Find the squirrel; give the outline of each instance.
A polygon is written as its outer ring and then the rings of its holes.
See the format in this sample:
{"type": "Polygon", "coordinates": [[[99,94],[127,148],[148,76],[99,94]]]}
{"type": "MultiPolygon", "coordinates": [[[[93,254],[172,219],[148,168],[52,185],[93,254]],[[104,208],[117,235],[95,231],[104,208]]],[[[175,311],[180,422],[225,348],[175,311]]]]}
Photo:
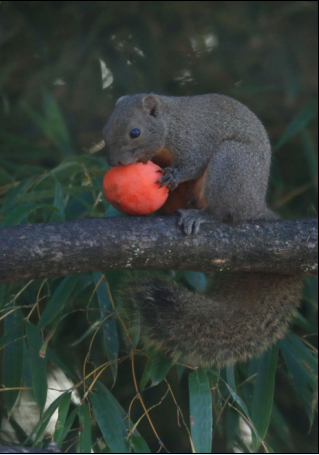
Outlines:
{"type": "MultiPolygon", "coordinates": [[[[231,222],[280,219],[278,215],[268,209],[266,199],[271,159],[271,147],[265,128],[253,112],[240,102],[227,96],[216,94],[179,97],[150,94],[139,94],[120,97],[103,130],[107,159],[110,166],[126,165],[139,161],[146,162],[150,160],[162,167],[163,176],[158,179],[161,185],[169,185],[170,194],[162,210],[167,214],[179,213],[179,224],[187,235],[197,235],[202,223],[217,222],[231,222]]],[[[214,364],[222,366],[259,356],[283,335],[299,304],[302,287],[302,277],[267,273],[233,272],[220,272],[213,275],[213,283],[206,296],[196,294],[163,277],[149,277],[137,282],[131,282],[124,294],[123,308],[129,325],[138,317],[141,324],[141,337],[144,344],[169,355],[177,362],[181,361],[195,367],[208,367],[214,364]]]]}

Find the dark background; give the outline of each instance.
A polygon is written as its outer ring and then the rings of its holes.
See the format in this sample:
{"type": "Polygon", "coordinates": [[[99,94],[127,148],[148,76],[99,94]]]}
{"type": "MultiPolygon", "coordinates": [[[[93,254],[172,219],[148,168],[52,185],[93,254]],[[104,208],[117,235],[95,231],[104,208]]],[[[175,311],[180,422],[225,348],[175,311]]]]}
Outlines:
{"type": "MultiPolygon", "coordinates": [[[[269,196],[270,206],[288,218],[314,217],[317,213],[318,191],[317,170],[317,83],[318,73],[317,2],[295,1],[210,1],[201,2],[76,1],[5,1],[0,4],[0,204],[4,195],[1,188],[7,184],[8,175],[16,181],[55,167],[64,159],[73,155],[88,156],[87,149],[102,139],[102,128],[116,101],[122,95],[140,92],[151,92],[169,95],[192,95],[215,92],[230,95],[243,102],[258,115],[266,127],[274,149],[269,196]],[[61,116],[51,107],[58,105],[61,116]],[[59,125],[59,131],[54,130],[53,125],[59,125]]],[[[279,374],[276,395],[277,404],[283,416],[282,427],[289,431],[278,435],[278,428],[272,427],[272,438],[281,451],[317,453],[315,431],[310,432],[306,414],[285,378],[279,374]]],[[[176,423],[176,411],[171,402],[165,401],[154,414],[155,426],[172,450],[189,452],[188,439],[176,423]]],[[[59,328],[59,336],[51,341],[58,352],[81,335],[85,329],[83,319],[78,315],[59,328]]],[[[128,366],[125,362],[120,365],[119,379],[113,391],[126,410],[134,393],[132,383],[126,376],[128,366]]],[[[316,316],[316,279],[308,279],[301,314],[310,320],[316,316]]],[[[169,378],[179,402],[187,416],[187,378],[179,379],[174,369],[169,378]]],[[[227,422],[233,415],[222,418],[215,435],[214,451],[227,451],[227,422]]],[[[62,354],[66,360],[80,366],[88,347],[69,348],[62,354]]],[[[144,417],[138,428],[155,452],[158,446],[144,417]]],[[[160,387],[146,391],[145,399],[151,403],[158,402],[164,393],[160,387]]],[[[122,276],[120,272],[107,274],[111,284],[120,282],[122,276]]],[[[74,206],[67,211],[67,218],[73,219],[75,210],[74,206]]],[[[96,362],[102,357],[97,347],[93,347],[96,362]]],[[[82,217],[90,213],[82,205],[78,210],[82,217]]],[[[143,364],[141,360],[137,367],[139,375],[143,364]]],[[[103,157],[103,149],[96,155],[103,157]]]]}

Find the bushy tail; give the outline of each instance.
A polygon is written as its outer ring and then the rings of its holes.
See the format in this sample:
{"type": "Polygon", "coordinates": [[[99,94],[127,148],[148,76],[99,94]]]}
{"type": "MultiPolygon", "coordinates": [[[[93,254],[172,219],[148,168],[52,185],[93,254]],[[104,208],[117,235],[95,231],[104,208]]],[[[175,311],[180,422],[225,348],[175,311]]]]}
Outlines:
{"type": "Polygon", "coordinates": [[[171,356],[176,360],[195,366],[207,367],[215,363],[222,365],[245,360],[250,357],[259,355],[284,334],[299,302],[303,280],[299,277],[270,274],[254,273],[223,273],[214,275],[214,283],[209,292],[209,297],[195,294],[171,281],[161,277],[150,277],[139,282],[131,282],[122,293],[126,319],[132,320],[139,312],[141,327],[141,337],[144,343],[171,356]]]}

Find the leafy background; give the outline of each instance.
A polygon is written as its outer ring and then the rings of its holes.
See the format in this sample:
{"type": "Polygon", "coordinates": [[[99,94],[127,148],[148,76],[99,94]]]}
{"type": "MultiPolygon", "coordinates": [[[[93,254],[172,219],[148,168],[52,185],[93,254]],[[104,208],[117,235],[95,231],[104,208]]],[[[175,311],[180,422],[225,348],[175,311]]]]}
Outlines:
{"type": "MultiPolygon", "coordinates": [[[[88,150],[102,139],[101,130],[118,97],[128,93],[147,92],[182,95],[216,92],[230,95],[248,105],[261,119],[267,128],[274,150],[269,196],[269,205],[287,218],[314,217],[317,213],[317,2],[294,1],[132,2],[6,1],[0,3],[0,227],[26,223],[72,220],[92,216],[117,216],[115,209],[109,207],[101,191],[103,177],[108,167],[102,151],[92,154],[88,150]]],[[[97,273],[0,285],[1,425],[0,442],[41,446],[53,439],[63,450],[100,453],[134,451],[138,453],[164,451],[184,453],[212,451],[216,453],[236,452],[317,453],[317,279],[307,277],[301,308],[292,325],[292,333],[261,358],[220,371],[216,368],[196,371],[181,365],[172,365],[170,359],[136,349],[132,361],[131,350],[136,340],[129,338],[116,314],[116,291],[127,272],[102,272],[97,273]],[[136,384],[142,392],[142,401],[136,394],[136,384]]],[[[206,285],[205,275],[192,272],[166,273],[196,292],[202,292],[206,285]]]]}

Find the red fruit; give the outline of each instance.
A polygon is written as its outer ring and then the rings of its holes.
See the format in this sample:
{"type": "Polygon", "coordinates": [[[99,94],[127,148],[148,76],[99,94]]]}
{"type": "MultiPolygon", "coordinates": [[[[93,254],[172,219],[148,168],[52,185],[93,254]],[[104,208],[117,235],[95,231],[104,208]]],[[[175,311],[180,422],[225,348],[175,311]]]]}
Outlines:
{"type": "Polygon", "coordinates": [[[105,175],[103,182],[103,187],[106,198],[116,209],[124,213],[132,215],[146,215],[154,212],[160,208],[165,202],[168,196],[169,191],[166,185],[161,188],[157,180],[163,175],[158,172],[161,168],[149,160],[146,164],[140,163],[135,163],[125,166],[120,165],[109,170],[105,175]]]}

